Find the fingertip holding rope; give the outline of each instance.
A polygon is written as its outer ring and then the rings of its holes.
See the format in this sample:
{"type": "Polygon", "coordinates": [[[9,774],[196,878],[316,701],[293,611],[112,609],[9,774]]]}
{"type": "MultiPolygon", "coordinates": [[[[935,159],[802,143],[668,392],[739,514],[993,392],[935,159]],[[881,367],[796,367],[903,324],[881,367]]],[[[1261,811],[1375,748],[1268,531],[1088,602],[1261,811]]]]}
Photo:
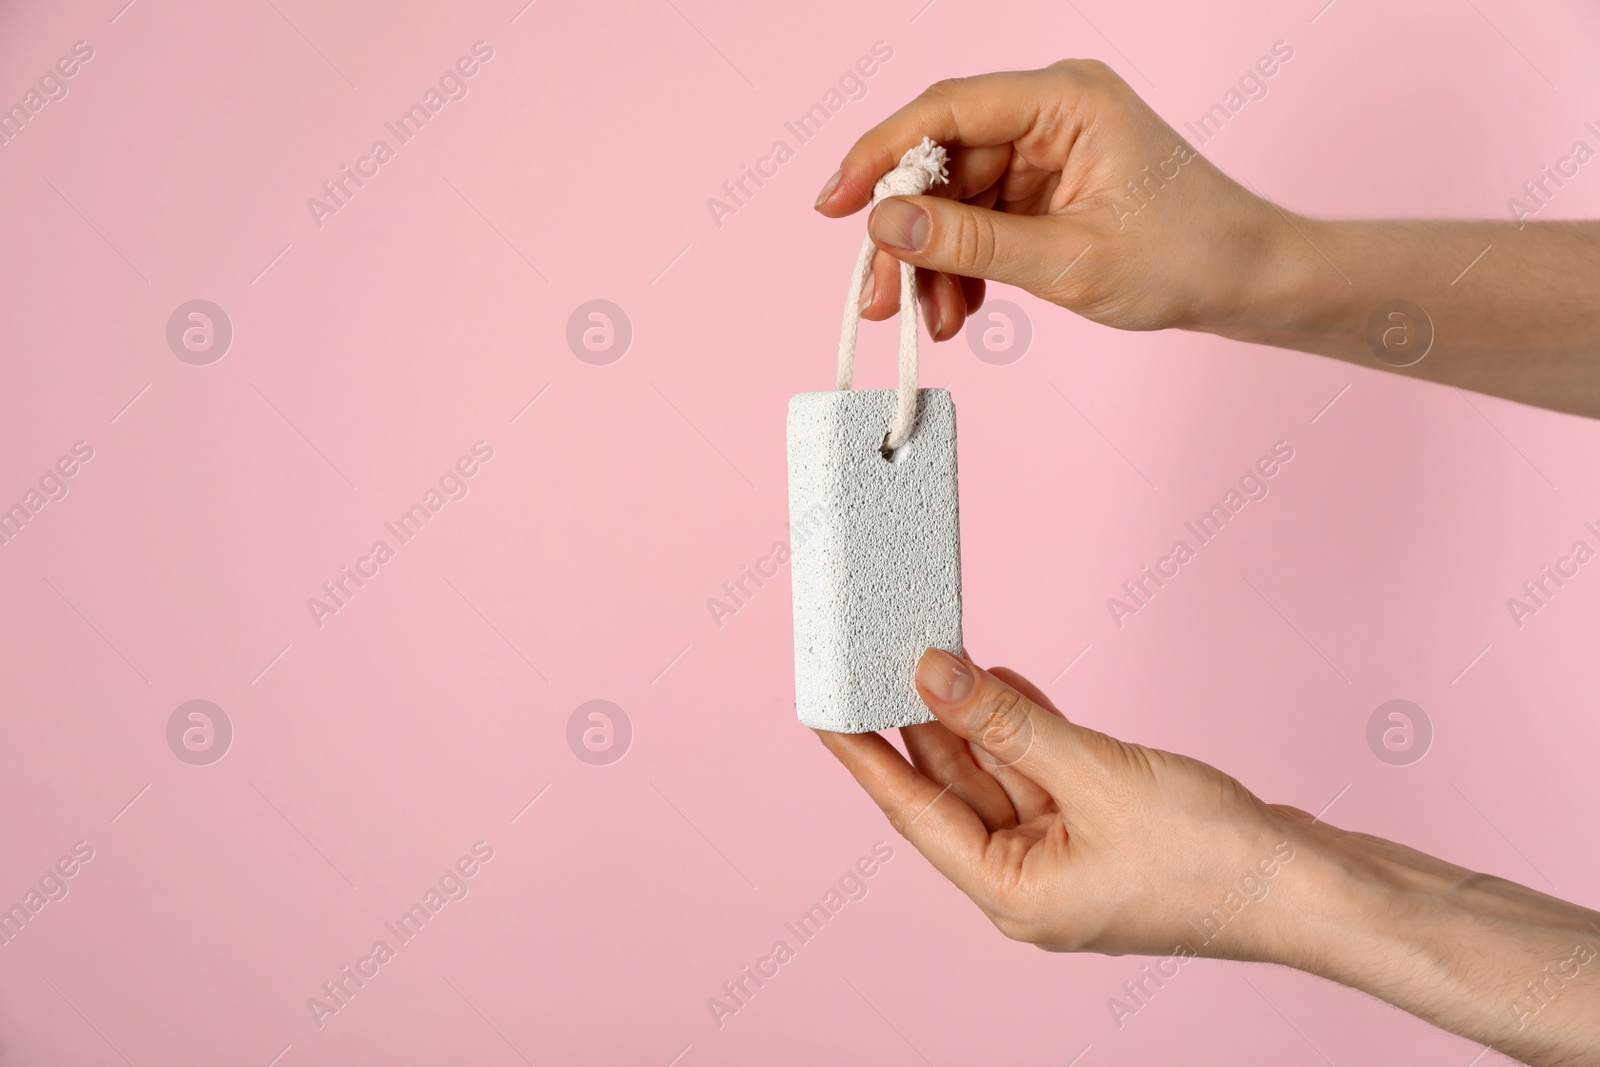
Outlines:
{"type": "MultiPolygon", "coordinates": [[[[918,382],[918,306],[915,290],[915,269],[910,263],[900,263],[900,330],[897,401],[895,419],[881,450],[886,459],[907,442],[913,432],[916,414],[918,382]]],[[[906,151],[897,166],[880,178],[874,186],[872,206],[889,196],[923,195],[934,183],[947,182],[948,152],[926,136],[921,143],[906,151]]],[[[851,389],[860,312],[860,298],[876,247],[869,235],[864,239],[853,272],[843,317],[836,389],[851,389]]]]}

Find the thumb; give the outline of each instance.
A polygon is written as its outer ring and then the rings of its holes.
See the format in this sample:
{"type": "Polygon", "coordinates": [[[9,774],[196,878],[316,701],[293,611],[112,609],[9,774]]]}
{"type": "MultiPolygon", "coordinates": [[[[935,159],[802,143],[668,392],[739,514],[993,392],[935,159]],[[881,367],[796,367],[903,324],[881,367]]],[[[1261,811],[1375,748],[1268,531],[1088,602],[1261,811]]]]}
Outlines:
{"type": "Polygon", "coordinates": [[[1013,766],[1059,798],[1092,758],[1092,733],[1043,708],[990,672],[941,650],[932,648],[925,651],[916,668],[916,686],[925,703],[944,726],[990,755],[1000,765],[1013,766]]]}
{"type": "Polygon", "coordinates": [[[1080,249],[1082,238],[1074,240],[1073,223],[1060,216],[1020,215],[978,207],[939,196],[888,197],[876,205],[868,222],[868,233],[879,248],[902,262],[948,274],[989,279],[1040,294],[1059,274],[1060,270],[1080,249]],[[1062,257],[1069,243],[1074,251],[1062,257]]]}

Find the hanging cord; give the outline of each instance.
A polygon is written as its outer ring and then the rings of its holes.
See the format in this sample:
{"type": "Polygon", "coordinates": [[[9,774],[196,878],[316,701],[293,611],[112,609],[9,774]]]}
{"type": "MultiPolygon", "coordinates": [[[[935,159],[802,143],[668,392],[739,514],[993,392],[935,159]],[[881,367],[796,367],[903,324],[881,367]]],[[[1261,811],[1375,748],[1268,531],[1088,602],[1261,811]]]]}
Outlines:
{"type": "MultiPolygon", "coordinates": [[[[900,328],[897,405],[894,422],[881,449],[886,457],[906,443],[914,429],[918,386],[918,304],[915,291],[915,269],[910,263],[900,263],[900,328]]],[[[878,180],[874,188],[872,206],[889,196],[920,195],[937,182],[949,182],[946,171],[947,151],[925,136],[921,143],[906,152],[897,166],[878,180]]],[[[843,318],[836,389],[851,389],[860,312],[859,301],[876,246],[869,235],[864,239],[854,268],[843,318]]]]}

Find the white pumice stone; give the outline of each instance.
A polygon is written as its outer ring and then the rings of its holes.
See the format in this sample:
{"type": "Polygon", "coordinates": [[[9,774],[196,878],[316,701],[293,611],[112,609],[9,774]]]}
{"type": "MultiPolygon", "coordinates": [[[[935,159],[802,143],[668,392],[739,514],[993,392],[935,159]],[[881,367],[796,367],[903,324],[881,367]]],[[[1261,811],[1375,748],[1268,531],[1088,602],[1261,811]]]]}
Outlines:
{"type": "Polygon", "coordinates": [[[916,425],[908,441],[887,460],[879,451],[896,413],[894,390],[851,390],[801,393],[791,399],[787,424],[797,712],[805,726],[858,734],[933,720],[914,686],[915,665],[926,647],[936,647],[958,654],[963,651],[956,446],[954,405],[947,389],[919,389],[916,425]]]}

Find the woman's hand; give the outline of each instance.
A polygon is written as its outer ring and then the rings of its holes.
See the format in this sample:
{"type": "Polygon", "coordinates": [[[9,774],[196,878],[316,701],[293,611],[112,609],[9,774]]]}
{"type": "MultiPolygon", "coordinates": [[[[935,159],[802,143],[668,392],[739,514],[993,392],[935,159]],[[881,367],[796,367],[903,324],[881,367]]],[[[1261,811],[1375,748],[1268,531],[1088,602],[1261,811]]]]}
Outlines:
{"type": "Polygon", "coordinates": [[[1289,229],[1276,209],[1229,178],[1200,156],[1110,68],[1096,61],[1064,60],[1041,70],[995,73],[938,82],[858,140],[816,204],[829,218],[846,216],[869,204],[874,182],[926,134],[950,151],[950,184],[936,186],[936,195],[889,198],[874,209],[868,228],[879,249],[864,297],[863,317],[884,319],[898,310],[897,260],[917,266],[924,321],[935,341],[951,338],[983,299],[983,278],[1014,285],[1096,321],[1124,329],[1217,328],[1252,299],[1273,244],[1289,229]]]}
{"type": "Polygon", "coordinates": [[[882,320],[898,310],[897,261],[916,266],[923,318],[934,341],[951,339],[984,298],[984,278],[1016,286],[1104,325],[1131,330],[1182,328],[1305,351],[1593,418],[1600,413],[1600,223],[1543,221],[1321,220],[1287,211],[1241,187],[1202,157],[1109,68],[1096,61],[1064,60],[1041,70],[996,73],[939,82],[858,140],[816,203],[823,215],[843,218],[868,204],[875,181],[927,135],[951,151],[950,182],[926,196],[888,198],[875,207],[867,228],[877,246],[862,316],[882,320]]]}
{"type": "Polygon", "coordinates": [[[904,836],[1009,936],[1049,949],[1266,961],[1292,966],[1368,992],[1443,1027],[1542,1067],[1600,1063],[1600,914],[1498,878],[1475,873],[1392,842],[1328,826],[1300,809],[1264,804],[1230,776],[1196,760],[1118,740],[1065,719],[1035,687],[1011,671],[985,669],[932,648],[919,663],[915,683],[938,721],[902,729],[910,763],[880,735],[818,733],[904,836]]]}
{"type": "Polygon", "coordinates": [[[1199,761],[1115,739],[1067,721],[1028,681],[1004,669],[990,672],[938,650],[928,650],[918,667],[917,688],[939,721],[902,729],[910,764],[880,735],[818,733],[906,837],[943,873],[974,900],[1004,934],[1050,949],[1162,955],[1185,954],[1264,959],[1271,955],[1278,902],[1271,898],[1276,879],[1297,857],[1290,816],[1261,802],[1234,779],[1199,761]]]}

